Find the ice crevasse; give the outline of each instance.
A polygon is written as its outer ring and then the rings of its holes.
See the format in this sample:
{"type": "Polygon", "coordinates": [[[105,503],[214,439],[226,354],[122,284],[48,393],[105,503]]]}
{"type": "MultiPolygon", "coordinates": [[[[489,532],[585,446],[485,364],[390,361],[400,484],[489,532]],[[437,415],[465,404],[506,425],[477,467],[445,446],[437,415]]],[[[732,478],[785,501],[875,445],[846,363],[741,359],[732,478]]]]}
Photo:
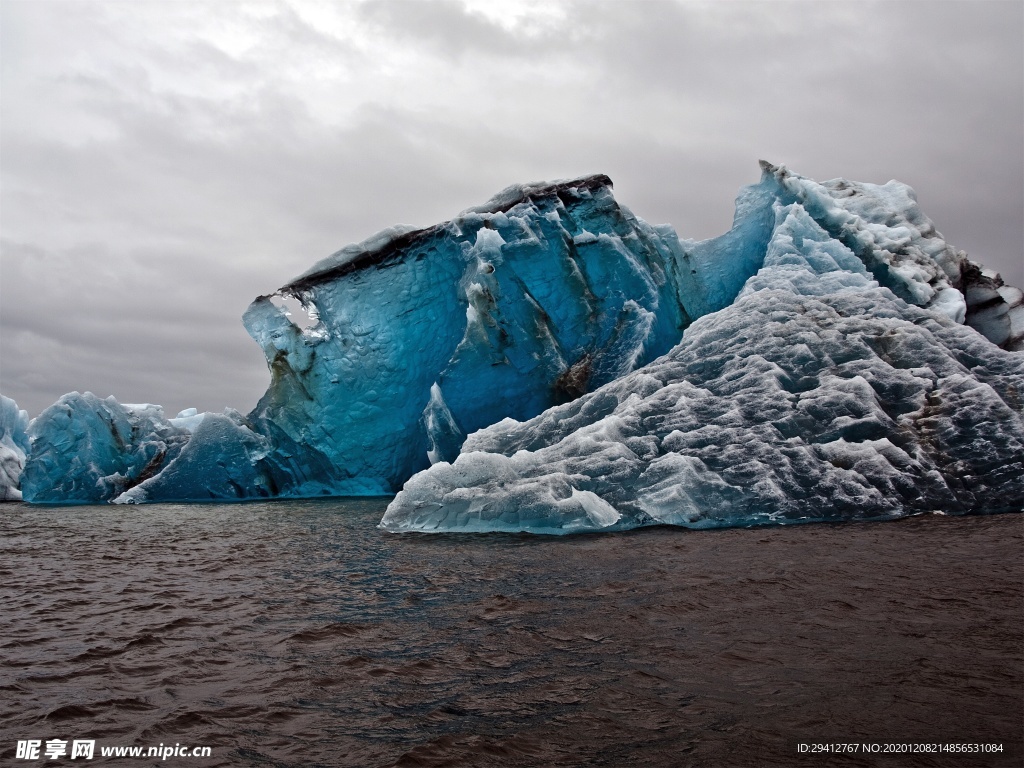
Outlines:
{"type": "Polygon", "coordinates": [[[988,512],[1021,499],[1024,312],[1020,292],[943,241],[903,184],[874,185],[838,180],[821,184],[764,163],[761,182],[741,191],[732,230],[708,241],[681,240],[669,226],[651,226],[615,202],[607,176],[510,187],[487,203],[427,229],[393,228],[326,258],[273,295],[255,299],[243,321],[268,358],[272,384],[252,413],[184,414],[169,420],[157,406],[131,406],[74,392],[33,420],[21,486],[26,499],[39,502],[196,500],[398,493],[381,524],[389,530],[602,530],[663,522],[699,526],[905,514],[927,508],[988,512]]]}

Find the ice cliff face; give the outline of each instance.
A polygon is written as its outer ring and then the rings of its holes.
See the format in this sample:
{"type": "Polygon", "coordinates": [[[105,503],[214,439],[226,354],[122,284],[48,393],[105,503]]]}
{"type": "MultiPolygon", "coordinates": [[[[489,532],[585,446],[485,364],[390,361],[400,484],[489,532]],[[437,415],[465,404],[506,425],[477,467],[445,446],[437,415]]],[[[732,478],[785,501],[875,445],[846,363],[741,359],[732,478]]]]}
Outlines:
{"type": "Polygon", "coordinates": [[[840,181],[819,185],[767,165],[762,183],[742,196],[734,229],[721,239],[683,245],[683,260],[726,267],[700,295],[725,298],[750,265],[756,266],[728,307],[706,315],[687,329],[680,344],[662,358],[590,394],[523,423],[507,419],[469,437],[455,463],[441,463],[411,479],[389,507],[380,526],[391,531],[523,531],[558,533],[672,524],[695,528],[892,517],[933,510],[955,513],[1024,510],[1024,355],[1004,351],[960,323],[966,318],[1008,349],[1021,348],[1021,292],[1003,286],[944,243],[918,209],[909,188],[892,182],[881,187],[840,181]]]}
{"type": "Polygon", "coordinates": [[[0,394],[0,501],[21,501],[20,480],[29,447],[27,432],[29,421],[27,412],[18,408],[14,400],[0,394]]]}
{"type": "Polygon", "coordinates": [[[394,229],[324,260],[273,296],[256,299],[245,315],[245,326],[265,351],[274,380],[249,419],[274,445],[263,466],[276,492],[288,495],[395,493],[407,478],[433,461],[455,458],[465,435],[506,416],[523,420],[609,382],[670,349],[690,321],[669,271],[674,268],[675,233],[657,231],[614,202],[608,178],[595,176],[567,182],[509,188],[481,207],[470,209],[448,222],[423,230],[394,229]],[[303,330],[274,299],[284,296],[297,298],[315,322],[303,330]]]}
{"type": "MultiPolygon", "coordinates": [[[[822,516],[898,514],[933,502],[969,511],[978,507],[961,492],[940,493],[964,469],[969,484],[1016,492],[1000,475],[1020,447],[1010,439],[1020,427],[1020,354],[1024,339],[1022,294],[948,245],[918,208],[911,189],[894,181],[880,186],[839,180],[820,184],[764,163],[762,180],[740,193],[733,229],[712,241],[680,240],[670,226],[652,227],[615,202],[607,176],[510,187],[485,204],[426,230],[398,226],[330,256],[274,294],[256,299],[244,315],[245,326],[266,353],[272,384],[253,413],[194,414],[167,420],[157,406],[129,406],[73,392],[35,419],[22,484],[26,500],[40,502],[148,501],[393,493],[418,471],[389,509],[384,526],[396,530],[572,530],[688,520],[715,522],[709,499],[736,500],[736,510],[802,520],[795,499],[847,498],[832,492],[839,470],[861,474],[879,498],[853,512],[853,501],[822,516]],[[1005,408],[985,405],[1001,445],[995,464],[967,463],[946,419],[967,436],[973,413],[954,417],[941,408],[976,385],[988,387],[1005,408]],[[821,458],[825,447],[838,442],[887,441],[910,457],[909,465],[880,443],[875,452],[901,471],[930,478],[919,503],[891,495],[911,481],[892,479],[881,463],[872,472],[844,468],[850,457],[821,458]],[[820,471],[811,491],[787,483],[775,452],[795,440],[805,442],[820,471]],[[889,324],[907,344],[898,360],[867,338],[889,324]],[[595,471],[591,461],[623,447],[635,454],[613,459],[624,475],[595,471]],[[653,401],[655,380],[661,388],[692,387],[691,400],[653,401]],[[640,421],[617,438],[581,437],[634,417],[640,421]],[[674,447],[690,432],[700,432],[710,453],[674,447]],[[787,321],[769,322],[761,302],[770,298],[787,321]],[[895,371],[928,368],[934,376],[905,381],[895,371]],[[933,426],[940,436],[907,437],[918,423],[933,426]],[[749,447],[763,458],[765,475],[740,454],[749,447]],[[756,414],[776,413],[786,402],[795,410],[762,424],[756,414]],[[704,433],[704,417],[734,432],[704,433]],[[879,395],[875,382],[902,381],[879,395]],[[844,420],[872,425],[843,431],[844,420]],[[757,374],[769,361],[781,374],[757,374]],[[720,457],[713,445],[735,446],[720,457]]],[[[848,473],[841,486],[851,499],[876,498],[854,490],[848,473]]],[[[736,511],[723,525],[748,520],[736,511]]]]}

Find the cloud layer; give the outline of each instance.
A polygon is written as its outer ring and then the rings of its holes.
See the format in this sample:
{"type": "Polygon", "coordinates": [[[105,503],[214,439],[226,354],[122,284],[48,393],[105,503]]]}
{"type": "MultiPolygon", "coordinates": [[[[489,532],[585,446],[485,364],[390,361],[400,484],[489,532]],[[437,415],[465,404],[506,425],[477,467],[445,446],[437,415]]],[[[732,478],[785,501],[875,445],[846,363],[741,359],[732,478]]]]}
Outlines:
{"type": "Polygon", "coordinates": [[[0,390],[34,414],[71,389],[163,404],[172,415],[183,407],[250,409],[269,381],[261,352],[243,330],[239,318],[253,296],[271,292],[325,255],[397,222],[427,225],[449,217],[511,183],[603,172],[614,178],[618,199],[652,223],[671,222],[684,237],[713,237],[729,227],[736,190],[758,178],[757,160],[762,157],[814,178],[899,179],[914,186],[924,209],[950,241],[1022,284],[1022,211],[1024,207],[1024,5],[1012,2],[877,3],[471,2],[235,3],[31,2],[0,2],[0,390]]]}

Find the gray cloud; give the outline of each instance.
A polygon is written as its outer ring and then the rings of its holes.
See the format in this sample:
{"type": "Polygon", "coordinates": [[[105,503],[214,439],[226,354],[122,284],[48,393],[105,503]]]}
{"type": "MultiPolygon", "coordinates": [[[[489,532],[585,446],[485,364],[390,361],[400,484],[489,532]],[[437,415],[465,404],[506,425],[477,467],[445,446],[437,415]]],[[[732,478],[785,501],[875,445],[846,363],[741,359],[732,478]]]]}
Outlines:
{"type": "Polygon", "coordinates": [[[73,388],[179,408],[251,408],[269,380],[260,351],[241,328],[240,317],[252,297],[272,291],[326,254],[396,222],[424,225],[445,219],[511,183],[605,171],[615,180],[618,199],[652,223],[672,223],[684,237],[712,237],[728,228],[737,189],[757,179],[756,159],[764,157],[813,178],[900,179],[916,187],[923,207],[948,239],[1022,284],[1022,211],[1024,207],[1024,6],[1018,3],[545,3],[505,24],[490,3],[422,2],[223,4],[204,3],[0,2],[0,234],[0,390],[34,413],[73,388]]]}

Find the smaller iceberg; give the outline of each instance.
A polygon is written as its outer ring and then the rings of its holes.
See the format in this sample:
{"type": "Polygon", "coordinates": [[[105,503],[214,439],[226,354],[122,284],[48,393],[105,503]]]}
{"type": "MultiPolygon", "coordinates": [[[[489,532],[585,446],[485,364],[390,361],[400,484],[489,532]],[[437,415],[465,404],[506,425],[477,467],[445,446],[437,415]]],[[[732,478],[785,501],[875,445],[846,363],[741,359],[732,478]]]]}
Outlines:
{"type": "Polygon", "coordinates": [[[250,429],[236,411],[229,409],[221,414],[210,413],[181,415],[172,421],[191,431],[191,437],[162,471],[136,484],[113,499],[114,503],[142,503],[155,500],[170,499],[189,501],[232,500],[272,496],[266,477],[261,471],[261,461],[268,452],[268,441],[250,429]]]}
{"type": "Polygon", "coordinates": [[[28,430],[29,420],[27,412],[19,409],[15,401],[0,394],[0,501],[21,501],[20,481],[29,448],[28,430]]]}
{"type": "Polygon", "coordinates": [[[191,434],[187,428],[167,421],[160,406],[149,404],[120,404],[112,397],[102,399],[91,393],[72,392],[63,396],[31,422],[28,432],[31,449],[21,480],[24,499],[34,503],[96,503],[110,500],[129,488],[157,474],[173,461],[189,441],[191,434]]]}
{"type": "Polygon", "coordinates": [[[273,495],[263,461],[268,451],[268,439],[253,432],[239,413],[229,408],[222,413],[201,413],[189,408],[171,419],[165,418],[162,407],[150,404],[119,404],[113,396],[102,399],[89,392],[82,394],[74,392],[60,398],[29,424],[28,435],[31,449],[20,480],[24,499],[34,503],[86,504],[113,501],[117,503],[138,503],[156,500],[203,501],[269,497],[273,495]]]}

